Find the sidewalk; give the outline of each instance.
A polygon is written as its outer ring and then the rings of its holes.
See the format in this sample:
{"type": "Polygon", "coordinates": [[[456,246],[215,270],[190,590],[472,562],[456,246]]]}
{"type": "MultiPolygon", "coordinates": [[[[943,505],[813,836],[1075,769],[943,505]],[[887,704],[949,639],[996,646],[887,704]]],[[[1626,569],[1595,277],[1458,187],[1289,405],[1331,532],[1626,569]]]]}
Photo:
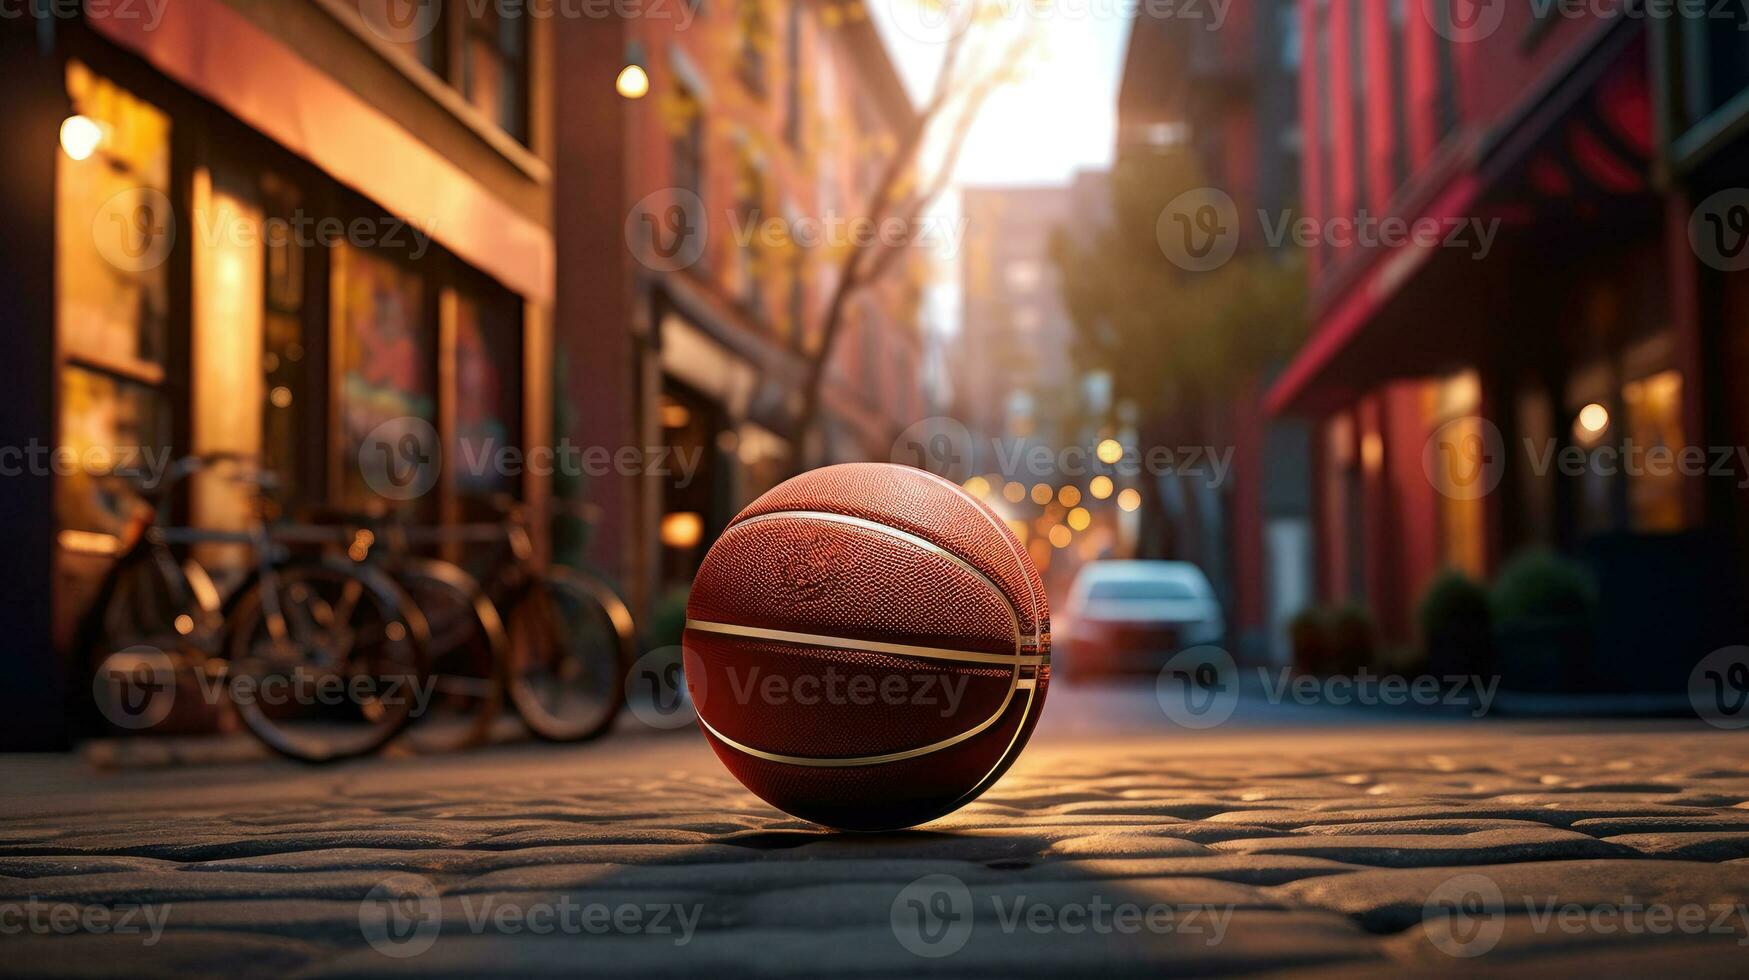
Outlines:
{"type": "Polygon", "coordinates": [[[359,975],[369,973],[633,975],[1168,975],[1322,969],[1345,976],[1474,971],[1480,965],[1522,975],[1741,975],[1749,966],[1749,760],[1739,735],[1637,722],[1597,734],[1515,725],[1043,737],[987,797],[922,831],[880,836],[835,835],[781,815],[744,793],[689,732],[575,748],[513,747],[449,759],[377,760],[324,771],[271,763],[107,776],[65,773],[66,760],[5,759],[0,777],[15,777],[0,833],[0,928],[6,928],[4,972],[34,975],[359,975]]]}

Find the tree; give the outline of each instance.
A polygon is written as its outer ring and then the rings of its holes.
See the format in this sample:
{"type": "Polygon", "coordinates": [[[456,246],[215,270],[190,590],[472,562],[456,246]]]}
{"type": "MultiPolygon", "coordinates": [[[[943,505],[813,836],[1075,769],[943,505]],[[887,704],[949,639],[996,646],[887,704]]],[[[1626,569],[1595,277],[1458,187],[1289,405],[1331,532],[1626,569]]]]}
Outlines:
{"type": "Polygon", "coordinates": [[[891,274],[899,257],[916,242],[924,215],[948,187],[971,126],[991,94],[1017,77],[1037,40],[1037,24],[1030,17],[1011,18],[1012,5],[998,0],[909,0],[933,13],[943,25],[942,56],[929,94],[883,160],[878,176],[860,212],[865,227],[882,228],[894,223],[904,231],[895,239],[880,235],[862,237],[844,252],[818,328],[819,341],[809,357],[802,405],[796,416],[792,452],[792,470],[804,470],[821,414],[825,375],[855,297],[891,274]],[[932,173],[924,174],[925,154],[935,150],[932,173]]]}
{"type": "Polygon", "coordinates": [[[1064,300],[1081,341],[1075,346],[1079,367],[1110,372],[1115,399],[1133,402],[1146,423],[1167,424],[1176,416],[1195,415],[1201,407],[1266,369],[1292,351],[1303,333],[1304,274],[1297,254],[1253,247],[1241,237],[1239,250],[1229,261],[1209,271],[1190,271],[1173,264],[1163,250],[1155,227],[1165,209],[1182,194],[1209,186],[1190,149],[1138,156],[1121,161],[1112,174],[1113,225],[1095,232],[1084,246],[1061,234],[1053,243],[1053,257],[1062,273],[1064,300]]]}

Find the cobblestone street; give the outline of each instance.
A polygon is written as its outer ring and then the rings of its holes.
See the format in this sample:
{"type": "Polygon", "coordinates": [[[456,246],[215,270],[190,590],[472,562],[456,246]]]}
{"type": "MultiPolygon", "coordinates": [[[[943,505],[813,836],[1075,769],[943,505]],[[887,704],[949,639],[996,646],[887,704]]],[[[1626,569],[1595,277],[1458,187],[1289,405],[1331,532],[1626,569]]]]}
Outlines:
{"type": "MultiPolygon", "coordinates": [[[[8,911],[5,972],[34,975],[188,975],[246,963],[259,973],[326,977],[374,972],[633,975],[978,975],[1119,973],[1140,975],[1329,970],[1343,975],[1472,970],[1478,960],[1524,975],[1740,975],[1749,967],[1749,769],[1740,737],[1672,722],[1325,726],[1130,733],[1120,721],[1103,734],[1047,724],[1017,768],[983,799],[920,831],[872,837],[829,833],[784,816],[744,793],[689,732],[624,736],[579,750],[514,745],[447,759],[388,759],[317,771],[268,761],[99,775],[53,759],[15,757],[4,764],[15,795],[0,826],[0,905],[8,911]]],[[[1086,718],[1068,689],[1059,718],[1086,718]]]]}

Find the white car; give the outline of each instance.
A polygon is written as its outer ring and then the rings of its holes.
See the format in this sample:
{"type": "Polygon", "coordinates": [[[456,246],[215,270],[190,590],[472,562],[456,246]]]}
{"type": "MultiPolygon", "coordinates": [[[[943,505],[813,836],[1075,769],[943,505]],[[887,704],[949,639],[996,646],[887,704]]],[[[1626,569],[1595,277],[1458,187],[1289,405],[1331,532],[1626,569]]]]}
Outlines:
{"type": "Polygon", "coordinates": [[[1225,631],[1223,611],[1204,573],[1196,565],[1180,560],[1094,561],[1082,567],[1071,588],[1066,607],[1054,631],[1054,644],[1062,654],[1057,660],[1057,671],[1073,677],[1130,670],[1157,669],[1176,652],[1193,646],[1222,643],[1225,631]]]}

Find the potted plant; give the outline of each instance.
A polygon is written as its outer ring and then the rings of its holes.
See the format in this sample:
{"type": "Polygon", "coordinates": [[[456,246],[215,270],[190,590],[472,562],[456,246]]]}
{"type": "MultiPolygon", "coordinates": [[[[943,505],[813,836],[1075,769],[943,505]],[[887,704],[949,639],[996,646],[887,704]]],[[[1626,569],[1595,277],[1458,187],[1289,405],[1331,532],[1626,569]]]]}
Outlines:
{"type": "Polygon", "coordinates": [[[1595,644],[1596,586],[1586,567],[1546,551],[1524,553],[1507,564],[1493,586],[1489,599],[1503,688],[1529,692],[1569,691],[1581,687],[1582,668],[1589,660],[1595,644]]]}
{"type": "Polygon", "coordinates": [[[1484,675],[1493,673],[1495,652],[1488,593],[1481,585],[1460,571],[1448,569],[1438,574],[1423,591],[1417,610],[1417,619],[1428,672],[1442,677],[1484,675]]]}

